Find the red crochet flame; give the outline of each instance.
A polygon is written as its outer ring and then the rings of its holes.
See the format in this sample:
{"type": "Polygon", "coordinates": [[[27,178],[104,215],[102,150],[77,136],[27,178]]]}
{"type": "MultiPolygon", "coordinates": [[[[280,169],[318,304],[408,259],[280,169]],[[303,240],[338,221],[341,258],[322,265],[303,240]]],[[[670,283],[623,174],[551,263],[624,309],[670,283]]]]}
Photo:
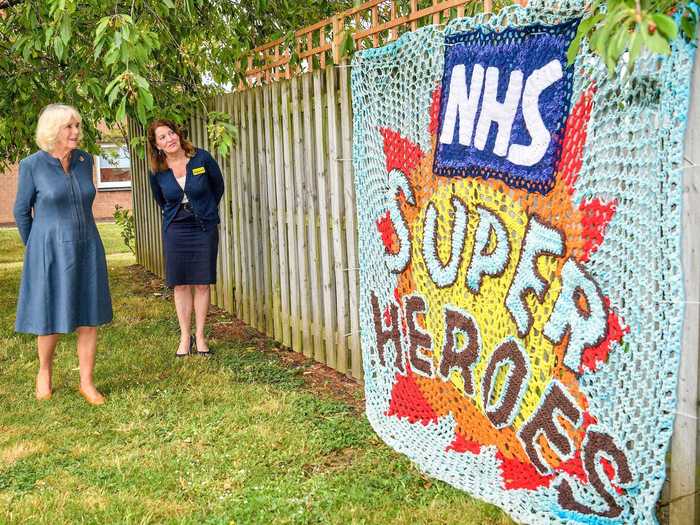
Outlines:
{"type": "Polygon", "coordinates": [[[610,307],[610,301],[608,297],[604,297],[603,300],[605,305],[608,310],[608,330],[606,339],[595,347],[588,348],[584,350],[581,356],[581,363],[578,372],[581,375],[586,369],[595,372],[601,363],[607,362],[611,348],[612,343],[620,343],[625,335],[630,332],[629,326],[624,325],[620,318],[610,307]]]}
{"type": "Polygon", "coordinates": [[[469,440],[465,439],[461,434],[455,432],[455,437],[453,441],[446,449],[446,451],[454,451],[460,453],[464,453],[469,452],[473,454],[479,454],[481,447],[479,443],[469,440]]]}
{"type": "Polygon", "coordinates": [[[524,463],[515,459],[508,459],[499,451],[496,456],[500,463],[501,474],[504,485],[507,490],[522,489],[534,490],[540,487],[548,487],[553,479],[553,475],[542,476],[533,465],[529,463],[524,463]]]}
{"type": "Polygon", "coordinates": [[[426,400],[419,388],[410,369],[409,368],[406,375],[396,374],[396,381],[392,388],[390,404],[387,416],[406,417],[411,424],[418,422],[427,425],[432,422],[437,422],[438,415],[426,400]]]}
{"type": "Polygon", "coordinates": [[[430,112],[430,120],[429,131],[431,135],[437,135],[439,124],[439,116],[441,97],[441,88],[439,87],[433,91],[430,112]]]}
{"type": "Polygon", "coordinates": [[[573,186],[579,174],[583,160],[583,152],[587,136],[587,126],[589,121],[593,103],[593,96],[596,90],[594,86],[583,93],[575,105],[566,121],[562,153],[557,166],[557,171],[562,180],[567,184],[570,195],[574,192],[573,186]]]}
{"type": "Polygon", "coordinates": [[[588,262],[590,255],[594,253],[603,242],[606,228],[611,221],[615,213],[618,200],[614,199],[606,203],[598,198],[594,198],[589,201],[584,200],[580,203],[579,208],[582,214],[581,225],[582,223],[582,236],[584,240],[583,253],[580,259],[583,262],[588,262]]]}
{"type": "Polygon", "coordinates": [[[389,253],[395,253],[398,251],[395,247],[396,232],[393,223],[390,218],[390,213],[386,211],[386,214],[381,217],[376,221],[376,225],[381,237],[386,250],[389,253]]]}
{"type": "Polygon", "coordinates": [[[388,128],[380,128],[380,132],[383,138],[383,146],[386,159],[386,168],[388,173],[395,169],[407,174],[417,167],[424,155],[419,146],[413,143],[396,132],[388,128]]]}

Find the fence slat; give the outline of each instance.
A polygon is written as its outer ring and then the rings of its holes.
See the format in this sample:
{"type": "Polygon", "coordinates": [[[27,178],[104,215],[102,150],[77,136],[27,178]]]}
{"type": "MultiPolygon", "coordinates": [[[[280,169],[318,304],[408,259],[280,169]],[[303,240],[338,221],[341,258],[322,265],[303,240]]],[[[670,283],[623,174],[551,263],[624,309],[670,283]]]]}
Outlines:
{"type": "MultiPolygon", "coordinates": [[[[219,213],[221,221],[219,228],[219,242],[221,246],[221,252],[224,257],[222,264],[222,273],[216,277],[221,284],[223,299],[223,308],[229,312],[233,312],[233,283],[231,278],[233,265],[233,255],[231,252],[231,169],[228,163],[228,157],[220,156],[219,166],[224,177],[224,193],[219,206],[219,213]]],[[[228,99],[225,97],[220,97],[220,111],[228,114],[228,99]]]]}
{"type": "MultiPolygon", "coordinates": [[[[242,278],[242,256],[239,219],[240,221],[240,207],[241,205],[239,197],[240,190],[239,186],[240,172],[239,164],[240,160],[239,152],[240,146],[240,140],[234,145],[229,161],[231,172],[230,180],[231,192],[231,229],[233,264],[233,279],[234,285],[233,296],[234,312],[239,318],[242,317],[242,286],[241,282],[242,278]]],[[[236,129],[240,130],[240,118],[238,109],[236,105],[237,94],[232,94],[227,96],[229,104],[229,111],[232,116],[232,121],[236,129]]]]}
{"type": "Polygon", "coordinates": [[[275,269],[279,274],[281,309],[281,333],[278,340],[286,346],[290,346],[289,284],[287,236],[286,219],[286,203],[284,189],[284,175],[285,165],[282,129],[281,109],[283,93],[280,83],[274,83],[272,89],[272,100],[273,120],[272,124],[275,150],[275,179],[278,239],[277,250],[279,254],[279,266],[275,269]]]}
{"type": "MultiPolygon", "coordinates": [[[[226,289],[225,268],[228,263],[229,255],[228,248],[228,244],[225,237],[221,235],[222,230],[225,226],[225,221],[227,213],[227,208],[226,189],[219,205],[219,214],[221,223],[218,228],[219,236],[217,263],[217,277],[215,286],[216,290],[217,304],[220,308],[226,308],[226,289]]],[[[224,179],[224,188],[226,188],[226,172],[223,166],[223,159],[218,150],[211,152],[220,168],[224,179]]],[[[216,97],[212,102],[215,111],[222,112],[224,109],[222,97],[216,97]]]]}
{"type": "MultiPolygon", "coordinates": [[[[244,188],[245,166],[243,158],[244,149],[242,140],[240,140],[238,145],[236,157],[237,162],[236,193],[238,205],[238,218],[237,222],[238,228],[238,239],[239,243],[238,250],[240,254],[240,279],[238,289],[238,316],[244,321],[247,317],[247,281],[246,238],[244,188]]],[[[234,105],[238,120],[238,126],[243,136],[244,116],[242,112],[241,101],[242,96],[239,93],[234,99],[234,105]]]]}
{"type": "Polygon", "coordinates": [[[262,294],[259,298],[262,314],[261,331],[271,336],[273,332],[272,307],[272,293],[270,259],[270,214],[268,196],[268,187],[272,172],[272,166],[266,141],[264,139],[264,132],[265,126],[263,110],[263,94],[261,89],[254,90],[255,100],[256,136],[259,161],[259,182],[261,233],[260,243],[262,252],[260,261],[262,265],[261,271],[262,277],[262,294]]]}
{"type": "Polygon", "coordinates": [[[249,89],[245,94],[245,111],[247,115],[248,132],[248,147],[249,171],[248,178],[250,190],[250,203],[251,207],[249,219],[251,224],[251,243],[250,247],[251,265],[251,286],[250,293],[251,325],[262,331],[263,323],[261,303],[259,299],[262,293],[262,274],[259,262],[262,258],[262,249],[260,233],[260,219],[259,178],[259,166],[260,160],[256,154],[256,136],[254,123],[253,94],[249,89]]]}
{"type": "Polygon", "coordinates": [[[361,379],[363,370],[360,340],[359,305],[359,261],[357,255],[356,216],[354,176],[352,162],[352,114],[350,90],[350,68],[340,68],[340,104],[342,147],[342,167],[344,179],[345,231],[346,236],[348,289],[350,332],[348,343],[350,355],[350,369],[354,378],[361,379]]]}
{"type": "Polygon", "coordinates": [[[311,95],[312,73],[302,76],[302,96],[304,117],[302,121],[304,129],[304,145],[305,165],[304,182],[306,190],[306,194],[304,203],[308,220],[306,235],[309,251],[309,292],[311,307],[311,329],[313,345],[313,351],[310,350],[308,355],[313,356],[318,362],[323,362],[325,357],[322,340],[322,289],[320,276],[320,264],[318,250],[319,240],[317,230],[317,202],[316,167],[313,144],[318,136],[315,129],[315,121],[311,101],[311,95]]]}
{"type": "MultiPolygon", "coordinates": [[[[231,172],[230,180],[231,190],[231,230],[233,265],[233,307],[235,314],[238,318],[242,318],[242,255],[240,247],[242,242],[240,224],[241,209],[239,179],[240,181],[240,137],[233,146],[229,161],[231,172]]],[[[229,109],[229,113],[231,116],[233,124],[240,133],[240,113],[236,103],[239,94],[227,94],[229,109]]]]}
{"type": "Polygon", "coordinates": [[[304,174],[305,170],[304,141],[301,125],[300,84],[298,77],[294,77],[291,83],[292,99],[292,129],[294,160],[294,189],[295,195],[294,204],[296,227],[296,265],[298,270],[299,286],[299,331],[302,343],[292,347],[308,356],[311,352],[311,336],[309,306],[309,274],[307,260],[308,243],[304,226],[306,212],[304,204],[304,174]]]}
{"type": "MultiPolygon", "coordinates": [[[[325,350],[325,363],[332,367],[336,362],[337,353],[335,332],[336,320],[334,285],[332,281],[332,255],[329,236],[330,230],[329,225],[327,200],[328,192],[326,160],[327,156],[323,140],[318,140],[318,136],[315,142],[316,150],[316,174],[318,194],[320,250],[321,273],[323,292],[323,323],[325,350]]],[[[324,121],[326,96],[323,91],[323,81],[325,74],[325,69],[319,69],[313,73],[314,89],[315,121],[317,134],[324,134],[327,128],[324,121]]]]}
{"type": "Polygon", "coordinates": [[[273,326],[275,339],[280,342],[282,335],[281,306],[281,289],[280,276],[278,216],[276,193],[276,176],[277,152],[275,146],[273,130],[273,124],[276,120],[273,114],[273,86],[269,85],[263,88],[264,100],[265,142],[269,157],[267,162],[268,174],[268,200],[270,212],[270,219],[271,269],[272,303],[271,314],[274,320],[273,326]]]}
{"type": "Polygon", "coordinates": [[[343,229],[344,215],[344,186],[341,157],[340,153],[342,148],[339,128],[337,82],[338,68],[331,67],[326,70],[327,119],[328,125],[328,172],[330,192],[331,224],[331,233],[333,252],[333,268],[335,291],[336,319],[336,337],[337,341],[336,362],[327,364],[344,374],[348,368],[347,335],[348,330],[347,305],[347,253],[345,245],[345,234],[343,229]]]}
{"type": "Polygon", "coordinates": [[[287,244],[289,265],[287,271],[287,275],[289,282],[290,306],[289,310],[291,335],[288,346],[297,351],[301,351],[301,341],[299,301],[299,267],[296,260],[297,254],[296,248],[297,240],[295,221],[295,207],[294,162],[292,144],[292,132],[290,122],[290,109],[291,87],[290,82],[282,82],[282,129],[284,160],[284,189],[286,213],[285,218],[287,229],[287,244]]]}
{"type": "Polygon", "coordinates": [[[243,93],[240,99],[243,131],[242,139],[243,170],[242,174],[243,188],[244,224],[245,238],[245,253],[244,257],[246,273],[245,298],[244,312],[246,312],[245,322],[251,326],[255,326],[255,309],[254,256],[253,245],[252,186],[251,167],[254,161],[250,156],[249,144],[250,140],[250,131],[248,123],[246,102],[247,94],[243,93]]]}

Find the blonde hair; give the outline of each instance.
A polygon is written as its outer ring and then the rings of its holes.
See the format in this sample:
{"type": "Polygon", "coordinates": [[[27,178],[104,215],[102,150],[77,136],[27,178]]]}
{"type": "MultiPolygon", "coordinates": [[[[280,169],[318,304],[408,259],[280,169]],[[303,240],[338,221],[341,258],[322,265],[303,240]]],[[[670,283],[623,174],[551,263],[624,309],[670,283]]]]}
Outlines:
{"type": "MultiPolygon", "coordinates": [[[[60,104],[50,104],[43,109],[39,116],[36,133],[36,144],[43,150],[50,153],[54,148],[57,137],[62,127],[66,126],[72,119],[76,119],[81,124],[82,118],[76,109],[70,105],[60,104]]],[[[80,129],[79,141],[82,140],[82,128],[80,129]]]]}

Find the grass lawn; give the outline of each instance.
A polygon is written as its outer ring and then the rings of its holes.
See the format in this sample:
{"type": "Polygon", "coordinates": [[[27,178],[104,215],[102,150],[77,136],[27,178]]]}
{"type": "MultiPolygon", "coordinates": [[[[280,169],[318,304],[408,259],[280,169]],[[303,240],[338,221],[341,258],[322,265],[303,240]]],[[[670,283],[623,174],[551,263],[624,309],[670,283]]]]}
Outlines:
{"type": "MultiPolygon", "coordinates": [[[[1,227],[0,232],[0,263],[17,262],[22,260],[24,248],[19,235],[17,229],[13,227],[1,227]]],[[[97,224],[97,226],[107,254],[125,253],[129,251],[122,239],[117,225],[110,222],[97,224]]]]}
{"type": "Polygon", "coordinates": [[[96,371],[97,385],[109,398],[104,407],[89,407],[76,393],[78,376],[73,335],[61,339],[55,362],[53,400],[39,403],[32,399],[36,369],[35,338],[13,333],[14,311],[20,271],[15,263],[0,266],[0,523],[58,523],[327,524],[507,524],[512,522],[496,508],[475,500],[441,482],[422,476],[404,457],[392,451],[378,439],[360,411],[306,379],[319,367],[305,361],[293,368],[261,339],[224,337],[237,322],[224,313],[214,313],[211,318],[213,358],[174,359],[178,335],[171,300],[146,273],[123,257],[111,256],[109,262],[115,321],[101,331],[96,371]]]}

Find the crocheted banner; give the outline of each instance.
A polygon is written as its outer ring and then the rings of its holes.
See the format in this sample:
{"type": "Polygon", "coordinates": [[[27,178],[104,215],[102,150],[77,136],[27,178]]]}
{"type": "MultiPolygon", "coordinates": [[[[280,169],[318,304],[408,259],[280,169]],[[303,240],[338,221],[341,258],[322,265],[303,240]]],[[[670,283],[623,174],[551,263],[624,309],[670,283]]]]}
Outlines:
{"type": "Polygon", "coordinates": [[[482,18],[453,20],[443,32],[432,26],[407,34],[391,45],[358,53],[353,62],[354,152],[360,246],[361,319],[368,420],[387,443],[412,458],[423,471],[498,505],[523,523],[656,523],[654,508],[665,474],[664,458],[672,432],[682,313],[680,254],[681,163],[693,48],[678,39],[669,58],[642,58],[631,77],[609,78],[599,59],[583,50],[571,67],[565,55],[580,18],[579,10],[551,12],[543,4],[537,8],[509,8],[485,22],[482,18]]]}

